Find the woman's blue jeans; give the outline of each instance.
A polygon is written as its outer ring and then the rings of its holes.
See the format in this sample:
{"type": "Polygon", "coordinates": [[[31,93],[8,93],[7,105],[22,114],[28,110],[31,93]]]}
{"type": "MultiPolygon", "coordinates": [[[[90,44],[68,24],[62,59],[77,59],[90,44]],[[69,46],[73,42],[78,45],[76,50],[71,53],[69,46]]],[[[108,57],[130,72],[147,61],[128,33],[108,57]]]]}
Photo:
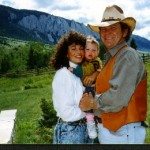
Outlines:
{"type": "Polygon", "coordinates": [[[80,144],[89,143],[93,143],[93,140],[89,138],[87,131],[87,128],[86,123],[72,123],[62,122],[58,122],[55,127],[54,132],[53,144],[80,144]]]}

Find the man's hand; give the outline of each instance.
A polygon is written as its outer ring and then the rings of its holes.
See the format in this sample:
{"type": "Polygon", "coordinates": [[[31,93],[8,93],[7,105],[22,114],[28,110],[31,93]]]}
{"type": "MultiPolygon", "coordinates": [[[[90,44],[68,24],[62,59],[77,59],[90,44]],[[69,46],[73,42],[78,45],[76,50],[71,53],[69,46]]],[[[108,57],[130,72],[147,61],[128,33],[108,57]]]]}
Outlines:
{"type": "Polygon", "coordinates": [[[97,103],[94,99],[91,93],[87,94],[89,93],[85,93],[80,101],[79,107],[80,107],[82,111],[87,111],[93,109],[97,109],[98,108],[98,104],[97,103]]]}

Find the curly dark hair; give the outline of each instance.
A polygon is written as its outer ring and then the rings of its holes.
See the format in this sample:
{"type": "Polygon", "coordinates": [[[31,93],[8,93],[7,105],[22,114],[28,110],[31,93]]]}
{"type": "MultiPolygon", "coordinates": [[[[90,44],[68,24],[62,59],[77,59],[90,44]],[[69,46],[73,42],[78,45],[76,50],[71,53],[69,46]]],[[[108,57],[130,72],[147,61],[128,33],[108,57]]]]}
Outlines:
{"type": "Polygon", "coordinates": [[[78,32],[74,31],[71,30],[71,31],[67,33],[63,36],[60,39],[57,44],[56,48],[56,52],[53,63],[54,68],[57,70],[63,67],[69,67],[69,59],[67,58],[68,50],[68,46],[70,46],[70,45],[75,43],[76,44],[83,46],[85,48],[86,41],[86,37],[82,34],[78,32]]]}

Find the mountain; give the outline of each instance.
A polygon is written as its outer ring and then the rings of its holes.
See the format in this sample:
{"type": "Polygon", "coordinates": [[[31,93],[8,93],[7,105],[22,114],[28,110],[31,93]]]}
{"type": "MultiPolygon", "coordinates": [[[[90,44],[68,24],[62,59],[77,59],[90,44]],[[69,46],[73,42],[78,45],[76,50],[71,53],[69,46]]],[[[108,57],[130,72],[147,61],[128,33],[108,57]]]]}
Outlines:
{"type": "Polygon", "coordinates": [[[148,52],[150,52],[150,41],[147,39],[143,37],[136,35],[131,36],[135,39],[135,42],[138,48],[138,50],[148,52]]]}
{"type": "Polygon", "coordinates": [[[83,24],[76,22],[72,20],[64,19],[64,18],[51,15],[41,12],[30,10],[21,10],[15,9],[1,5],[0,6],[0,21],[1,19],[0,26],[0,35],[9,37],[27,40],[34,40],[41,41],[45,43],[53,43],[55,44],[61,36],[62,35],[68,31],[72,29],[79,31],[86,35],[93,35],[98,38],[98,35],[90,30],[90,29],[83,24]]]}
{"type": "MultiPolygon", "coordinates": [[[[64,18],[52,15],[46,13],[33,10],[27,10],[21,9],[23,10],[16,9],[9,7],[1,5],[0,6],[0,36],[2,36],[19,39],[24,40],[29,40],[40,41],[46,43],[53,44],[57,43],[57,42],[62,35],[72,29],[73,29],[82,33],[86,35],[92,35],[97,39],[99,40],[99,36],[97,33],[93,32],[86,26],[82,23],[77,22],[73,20],[69,20],[64,18]]],[[[150,41],[142,37],[136,35],[132,35],[138,47],[138,49],[145,51],[150,51],[150,41]]]]}

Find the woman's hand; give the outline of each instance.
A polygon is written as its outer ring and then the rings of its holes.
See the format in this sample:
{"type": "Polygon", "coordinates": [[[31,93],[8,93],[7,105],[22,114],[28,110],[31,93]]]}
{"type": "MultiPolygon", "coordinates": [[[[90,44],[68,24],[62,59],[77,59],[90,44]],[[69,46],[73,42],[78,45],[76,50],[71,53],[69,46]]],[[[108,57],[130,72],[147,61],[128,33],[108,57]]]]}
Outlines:
{"type": "Polygon", "coordinates": [[[89,93],[85,93],[80,101],[80,102],[79,106],[82,111],[87,111],[93,109],[97,109],[98,108],[98,104],[97,103],[94,99],[91,93],[87,94],[89,93]]]}

